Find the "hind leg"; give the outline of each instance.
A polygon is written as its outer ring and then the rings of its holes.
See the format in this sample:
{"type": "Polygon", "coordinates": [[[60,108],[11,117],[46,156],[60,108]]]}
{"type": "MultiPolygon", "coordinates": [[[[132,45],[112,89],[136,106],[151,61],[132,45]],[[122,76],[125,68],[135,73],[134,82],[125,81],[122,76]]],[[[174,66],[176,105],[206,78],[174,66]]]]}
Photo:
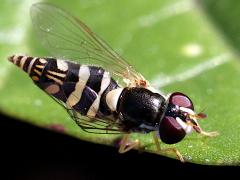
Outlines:
{"type": "Polygon", "coordinates": [[[132,142],[129,141],[129,138],[130,134],[125,134],[122,139],[120,143],[119,151],[118,152],[120,153],[124,153],[136,147],[140,148],[138,147],[140,147],[140,143],[139,140],[136,140],[132,142]]]}

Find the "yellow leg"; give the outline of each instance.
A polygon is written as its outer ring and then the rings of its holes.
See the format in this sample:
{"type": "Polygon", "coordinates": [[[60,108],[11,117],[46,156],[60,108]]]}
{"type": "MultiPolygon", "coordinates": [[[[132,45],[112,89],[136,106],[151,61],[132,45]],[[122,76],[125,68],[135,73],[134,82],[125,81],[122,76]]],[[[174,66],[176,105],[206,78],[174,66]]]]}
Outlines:
{"type": "Polygon", "coordinates": [[[209,137],[214,137],[219,135],[219,133],[215,131],[213,132],[207,132],[203,131],[199,125],[192,125],[193,129],[198,133],[204,136],[209,137]]]}
{"type": "Polygon", "coordinates": [[[140,142],[137,140],[133,141],[135,142],[130,142],[128,141],[130,134],[125,134],[122,139],[121,142],[119,150],[119,153],[124,153],[134,148],[135,147],[140,147],[140,142]]]}
{"type": "Polygon", "coordinates": [[[179,151],[175,148],[171,148],[161,149],[160,142],[159,143],[159,138],[157,136],[156,132],[157,131],[153,132],[153,139],[156,146],[158,152],[170,152],[168,151],[175,153],[178,158],[181,162],[185,162],[184,158],[183,157],[179,151]]]}

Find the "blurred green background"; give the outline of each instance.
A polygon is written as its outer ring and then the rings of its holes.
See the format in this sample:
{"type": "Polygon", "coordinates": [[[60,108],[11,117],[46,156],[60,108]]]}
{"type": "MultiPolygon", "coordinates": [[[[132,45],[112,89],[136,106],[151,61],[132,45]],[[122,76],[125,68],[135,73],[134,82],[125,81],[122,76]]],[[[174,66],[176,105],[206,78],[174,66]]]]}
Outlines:
{"type": "MultiPolygon", "coordinates": [[[[191,97],[197,111],[203,110],[209,117],[199,123],[205,131],[218,131],[220,136],[213,138],[204,138],[196,134],[192,134],[176,145],[164,145],[164,147],[177,147],[187,161],[201,164],[238,165],[240,160],[240,153],[239,149],[240,137],[239,133],[240,127],[239,120],[240,90],[240,67],[238,54],[240,46],[240,25],[238,21],[240,13],[240,2],[233,0],[204,0],[200,1],[186,0],[154,0],[150,1],[124,0],[120,1],[106,0],[92,0],[64,1],[50,0],[50,2],[68,11],[86,23],[95,32],[109,44],[151,82],[153,86],[167,94],[176,91],[181,91],[191,97]]],[[[47,50],[43,47],[34,33],[29,14],[30,5],[39,1],[29,0],[1,0],[0,9],[0,112],[35,125],[63,132],[72,136],[91,142],[112,145],[114,140],[120,136],[106,135],[97,135],[85,133],[70,119],[65,111],[32,83],[26,75],[6,60],[8,56],[14,54],[25,54],[35,56],[50,56],[47,50]]],[[[138,138],[142,143],[147,151],[156,153],[155,148],[150,135],[133,134],[132,139],[138,138]]],[[[164,154],[174,158],[174,154],[164,154]]]]}

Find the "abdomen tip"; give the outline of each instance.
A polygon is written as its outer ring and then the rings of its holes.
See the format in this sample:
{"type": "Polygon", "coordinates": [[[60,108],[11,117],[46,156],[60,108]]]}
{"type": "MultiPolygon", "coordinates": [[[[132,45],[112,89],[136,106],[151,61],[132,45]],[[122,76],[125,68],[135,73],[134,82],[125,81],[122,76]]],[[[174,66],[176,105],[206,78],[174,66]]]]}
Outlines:
{"type": "Polygon", "coordinates": [[[11,62],[13,62],[13,59],[14,55],[10,55],[12,56],[8,56],[8,60],[11,62]]]}

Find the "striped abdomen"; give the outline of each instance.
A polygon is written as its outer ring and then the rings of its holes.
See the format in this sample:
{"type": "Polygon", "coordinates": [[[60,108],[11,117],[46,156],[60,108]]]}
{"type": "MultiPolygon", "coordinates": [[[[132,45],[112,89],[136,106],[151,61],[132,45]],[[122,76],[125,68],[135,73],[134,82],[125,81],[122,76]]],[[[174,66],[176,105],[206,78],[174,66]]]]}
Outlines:
{"type": "Polygon", "coordinates": [[[72,108],[76,111],[83,115],[87,116],[91,118],[109,116],[116,111],[116,107],[119,95],[122,91],[122,88],[119,88],[116,82],[110,77],[109,73],[100,67],[90,66],[77,64],[69,61],[59,60],[52,58],[40,58],[24,56],[15,56],[10,56],[9,60],[18,66],[23,70],[28,73],[36,85],[52,96],[65,103],[68,107],[72,108]]]}

